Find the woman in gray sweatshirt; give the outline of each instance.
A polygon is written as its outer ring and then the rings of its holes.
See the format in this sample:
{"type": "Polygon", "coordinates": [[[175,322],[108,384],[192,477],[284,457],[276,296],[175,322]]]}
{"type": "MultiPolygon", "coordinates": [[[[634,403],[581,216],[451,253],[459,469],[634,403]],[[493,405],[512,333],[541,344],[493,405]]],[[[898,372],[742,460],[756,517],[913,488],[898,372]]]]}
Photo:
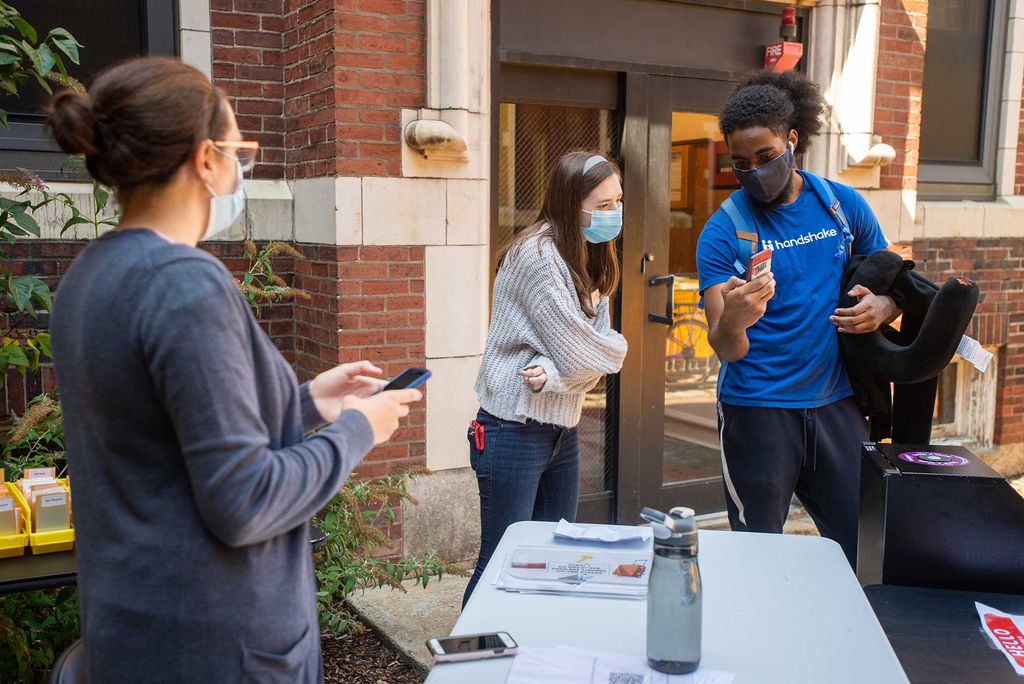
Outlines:
{"type": "Polygon", "coordinates": [[[481,550],[462,604],[466,603],[506,528],[519,520],[575,520],[579,487],[579,445],[576,427],[581,417],[584,395],[606,374],[620,371],[627,349],[626,339],[610,327],[609,298],[618,286],[619,266],[615,241],[622,228],[622,190],[618,167],[601,156],[583,151],[563,155],[552,171],[540,215],[534,224],[517,232],[499,254],[500,264],[494,287],[491,324],[476,388],[481,408],[468,433],[471,461],[479,485],[481,516],[481,550]]]}
{"type": "Polygon", "coordinates": [[[330,500],[371,447],[388,439],[418,391],[380,392],[379,370],[364,362],[339,366],[302,385],[256,321],[224,265],[195,245],[232,224],[244,205],[242,174],[256,162],[256,144],[243,141],[227,98],[197,70],[171,59],[147,58],[122,63],[98,75],[87,95],[65,91],[55,96],[49,110],[50,127],[64,152],[84,155],[93,178],[115,189],[123,211],[118,228],[89,244],[59,284],[51,321],[54,357],[64,412],[67,455],[73,490],[82,635],[91,682],[318,682],[323,678],[308,520],[330,500]],[[303,437],[308,430],[327,425],[313,437],[303,437]]]}

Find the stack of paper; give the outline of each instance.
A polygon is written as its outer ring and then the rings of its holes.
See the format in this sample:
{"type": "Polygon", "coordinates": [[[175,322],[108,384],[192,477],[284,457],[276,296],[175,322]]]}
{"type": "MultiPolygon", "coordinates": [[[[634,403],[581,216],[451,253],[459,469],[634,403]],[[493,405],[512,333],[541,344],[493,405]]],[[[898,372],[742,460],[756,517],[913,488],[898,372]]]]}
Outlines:
{"type": "Polygon", "coordinates": [[[506,556],[501,572],[495,582],[497,588],[509,591],[611,596],[640,599],[646,596],[652,553],[649,548],[635,551],[608,551],[594,552],[554,546],[542,547],[521,546],[516,548],[506,556]]]}
{"type": "Polygon", "coordinates": [[[668,675],[649,668],[643,656],[613,655],[573,648],[564,647],[560,648],[520,648],[505,684],[537,684],[555,682],[562,684],[732,684],[734,677],[733,673],[701,669],[687,675],[668,675]]]}
{"type": "Polygon", "coordinates": [[[605,543],[612,543],[634,541],[640,540],[645,541],[651,539],[653,532],[650,527],[610,525],[592,525],[574,524],[562,519],[555,528],[554,533],[555,537],[583,541],[593,541],[605,543]]]}

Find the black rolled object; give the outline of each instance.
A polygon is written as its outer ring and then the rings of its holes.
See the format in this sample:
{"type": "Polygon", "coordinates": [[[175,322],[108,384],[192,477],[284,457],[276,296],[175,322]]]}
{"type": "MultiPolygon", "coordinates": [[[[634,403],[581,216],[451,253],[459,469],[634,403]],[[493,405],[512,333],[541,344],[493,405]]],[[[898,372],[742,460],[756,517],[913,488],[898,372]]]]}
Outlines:
{"type": "Polygon", "coordinates": [[[840,346],[860,410],[871,420],[871,438],[876,441],[891,436],[897,441],[924,443],[930,440],[931,418],[937,385],[937,377],[953,357],[978,304],[979,292],[975,283],[965,278],[949,278],[941,288],[912,270],[915,264],[890,251],[879,251],[866,256],[853,256],[845,271],[839,301],[841,309],[856,306],[857,300],[847,294],[857,285],[862,285],[875,294],[891,296],[903,312],[900,330],[887,325],[872,333],[839,335],[840,346]]]}

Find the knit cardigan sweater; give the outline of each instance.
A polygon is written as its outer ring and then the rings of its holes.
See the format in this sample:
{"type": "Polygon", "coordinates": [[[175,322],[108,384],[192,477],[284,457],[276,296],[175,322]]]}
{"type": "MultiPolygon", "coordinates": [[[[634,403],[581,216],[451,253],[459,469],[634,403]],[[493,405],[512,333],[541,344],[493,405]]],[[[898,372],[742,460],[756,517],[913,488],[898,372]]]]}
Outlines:
{"type": "Polygon", "coordinates": [[[575,427],[580,421],[584,394],[596,385],[603,376],[620,370],[627,351],[627,342],[621,334],[611,328],[608,297],[601,296],[597,304],[595,318],[591,319],[582,310],[569,270],[546,230],[513,249],[506,255],[495,280],[490,328],[476,387],[481,407],[492,415],[509,421],[524,422],[528,419],[565,427],[575,427]],[[532,391],[518,372],[532,366],[541,366],[548,380],[540,391],[532,391]]]}

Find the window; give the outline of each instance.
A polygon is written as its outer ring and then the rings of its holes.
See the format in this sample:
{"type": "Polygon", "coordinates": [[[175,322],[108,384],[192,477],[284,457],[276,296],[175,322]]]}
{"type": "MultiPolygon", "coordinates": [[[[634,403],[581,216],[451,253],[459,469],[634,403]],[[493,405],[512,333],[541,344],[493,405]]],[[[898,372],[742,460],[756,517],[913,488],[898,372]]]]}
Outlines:
{"type": "MultiPolygon", "coordinates": [[[[32,0],[17,4],[22,16],[42,34],[56,27],[63,27],[72,33],[83,46],[79,66],[67,63],[69,74],[88,85],[97,72],[109,65],[126,58],[146,54],[176,54],[176,3],[172,0],[94,0],[90,2],[79,0],[32,0]]],[[[9,129],[0,129],[0,168],[28,167],[50,178],[55,176],[65,158],[44,128],[44,120],[40,110],[48,98],[45,92],[37,83],[27,82],[17,97],[3,96],[3,106],[9,111],[9,129]]]]}
{"type": "Polygon", "coordinates": [[[1007,0],[932,0],[928,5],[927,43],[924,70],[920,142],[919,193],[922,199],[993,199],[996,193],[995,162],[999,122],[998,117],[1007,17],[1007,0]]]}

